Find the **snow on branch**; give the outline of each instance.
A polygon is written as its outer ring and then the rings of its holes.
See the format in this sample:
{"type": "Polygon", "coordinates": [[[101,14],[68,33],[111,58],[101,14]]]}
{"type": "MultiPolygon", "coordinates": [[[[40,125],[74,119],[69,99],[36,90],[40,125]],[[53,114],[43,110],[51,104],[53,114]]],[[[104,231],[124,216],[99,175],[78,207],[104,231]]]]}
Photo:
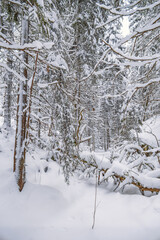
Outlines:
{"type": "Polygon", "coordinates": [[[108,52],[109,54],[110,50],[111,49],[109,49],[105,51],[102,55],[99,60],[95,65],[92,71],[90,71],[92,72],[88,74],[88,76],[84,77],[78,81],[80,82],[80,83],[87,80],[88,79],[95,73],[95,71],[99,65],[105,58],[108,52]]]}
{"type": "Polygon", "coordinates": [[[151,79],[146,83],[140,84],[136,84],[136,86],[134,88],[138,90],[138,89],[147,87],[148,86],[155,83],[159,83],[160,81],[160,77],[158,78],[151,79]]]}
{"type": "Polygon", "coordinates": [[[126,106],[125,105],[124,111],[126,111],[128,106],[128,105],[135,94],[139,89],[145,88],[152,84],[158,83],[160,82],[160,78],[153,78],[155,79],[150,79],[148,82],[144,83],[139,83],[134,86],[129,91],[128,89],[127,99],[126,97],[127,101],[126,106]]]}
{"type": "Polygon", "coordinates": [[[42,49],[43,47],[48,48],[48,49],[52,47],[53,43],[42,43],[39,41],[34,41],[33,43],[23,44],[25,45],[14,44],[10,44],[2,42],[0,42],[0,47],[5,49],[16,50],[22,50],[20,51],[28,50],[32,50],[36,51],[42,49]]]}
{"type": "Polygon", "coordinates": [[[120,180],[120,182],[118,186],[120,188],[122,188],[124,185],[131,184],[139,188],[141,192],[142,191],[145,191],[158,192],[156,193],[160,192],[160,179],[151,177],[145,175],[132,170],[132,169],[127,168],[127,166],[118,162],[114,162],[112,165],[112,166],[107,172],[105,176],[106,178],[113,177],[114,177],[120,180]]]}
{"type": "MultiPolygon", "coordinates": [[[[97,4],[98,6],[107,10],[111,13],[116,15],[123,16],[128,16],[133,14],[139,11],[150,10],[151,10],[155,7],[159,5],[160,5],[160,0],[156,2],[147,6],[143,7],[137,7],[137,9],[131,10],[127,12],[126,10],[122,11],[117,11],[116,9],[119,9],[129,8],[132,6],[128,5],[127,7],[127,5],[122,8],[119,8],[119,7],[115,9],[116,8],[114,8],[106,6],[103,4],[97,4]]],[[[133,5],[135,6],[141,1],[139,1],[135,4],[133,5]]]]}
{"type": "Polygon", "coordinates": [[[108,43],[104,40],[101,40],[116,54],[117,54],[125,59],[126,59],[133,61],[137,61],[135,62],[139,61],[143,62],[142,61],[146,63],[150,62],[154,60],[158,60],[160,59],[160,55],[159,54],[155,54],[150,57],[144,57],[146,56],[142,57],[137,57],[129,56],[125,54],[119,49],[118,48],[114,48],[108,43]]]}
{"type": "Polygon", "coordinates": [[[8,2],[10,2],[12,4],[19,5],[17,6],[22,6],[22,4],[20,2],[12,0],[8,0],[8,2]]]}
{"type": "Polygon", "coordinates": [[[120,16],[114,16],[116,17],[112,17],[108,19],[109,20],[104,23],[97,26],[96,29],[97,29],[101,28],[114,21],[118,19],[120,16]]]}
{"type": "Polygon", "coordinates": [[[99,184],[103,182],[108,181],[111,177],[115,181],[116,189],[114,185],[114,190],[120,189],[128,184],[136,186],[142,194],[146,191],[154,192],[156,193],[160,192],[160,170],[154,170],[154,167],[147,156],[150,153],[154,158],[154,155],[159,153],[160,148],[144,151],[139,145],[135,144],[127,144],[124,148],[120,154],[112,161],[108,158],[106,158],[105,153],[102,155],[98,155],[97,153],[81,152],[81,160],[84,165],[84,169],[88,169],[88,171],[94,171],[92,172],[99,171],[99,184]],[[141,171],[140,170],[143,165],[145,170],[147,168],[150,170],[146,173],[141,171]],[[134,157],[132,158],[136,153],[137,159],[134,157]]]}
{"type": "Polygon", "coordinates": [[[121,17],[125,16],[129,16],[134,14],[135,13],[139,11],[150,10],[160,5],[160,0],[154,3],[144,7],[138,7],[137,9],[131,10],[127,12],[127,8],[129,9],[134,7],[135,6],[142,1],[140,0],[135,3],[128,5],[124,5],[123,7],[119,7],[115,9],[115,8],[108,6],[107,6],[103,4],[98,4],[97,2],[97,5],[101,8],[108,10],[111,14],[116,15],[116,16],[109,19],[109,20],[102,24],[97,26],[96,29],[101,28],[114,21],[121,17]],[[123,9],[123,11],[118,11],[116,10],[120,10],[123,9]]]}
{"type": "Polygon", "coordinates": [[[9,67],[8,66],[8,65],[1,62],[0,63],[0,67],[2,67],[6,69],[8,71],[14,74],[18,79],[22,81],[26,81],[27,80],[23,75],[23,77],[15,71],[9,67]]]}
{"type": "Polygon", "coordinates": [[[151,31],[155,29],[160,27],[160,23],[157,23],[158,20],[160,20],[160,14],[157,15],[157,16],[148,22],[148,24],[147,24],[143,27],[138,28],[132,33],[121,39],[119,43],[114,47],[118,48],[119,47],[130,40],[136,37],[141,35],[146,32],[151,31]]]}
{"type": "MultiPolygon", "coordinates": [[[[115,9],[121,9],[134,7],[135,6],[143,0],[138,0],[137,2],[130,4],[125,5],[122,7],[118,7],[115,9]]],[[[98,6],[107,10],[110,10],[114,8],[112,7],[110,7],[104,4],[99,4],[97,3],[98,6]]]]}

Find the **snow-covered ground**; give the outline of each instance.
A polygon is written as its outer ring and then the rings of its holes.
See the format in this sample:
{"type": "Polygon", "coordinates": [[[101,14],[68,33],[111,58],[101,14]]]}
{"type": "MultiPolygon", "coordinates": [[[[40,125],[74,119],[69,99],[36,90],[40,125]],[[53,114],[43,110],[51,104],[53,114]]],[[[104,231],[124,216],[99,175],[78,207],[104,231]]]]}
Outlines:
{"type": "Polygon", "coordinates": [[[23,192],[19,193],[15,181],[14,174],[12,173],[13,157],[13,145],[14,135],[8,139],[3,137],[0,132],[0,225],[0,240],[92,240],[160,240],[160,194],[152,197],[145,197],[140,195],[113,193],[108,191],[103,187],[98,187],[97,200],[97,206],[95,227],[92,231],[95,189],[95,186],[85,180],[79,179],[75,177],[71,177],[69,186],[65,184],[63,175],[59,166],[54,162],[48,162],[49,171],[43,172],[46,163],[42,158],[45,153],[39,151],[34,154],[34,160],[31,156],[27,156],[27,177],[28,179],[23,192]]]}

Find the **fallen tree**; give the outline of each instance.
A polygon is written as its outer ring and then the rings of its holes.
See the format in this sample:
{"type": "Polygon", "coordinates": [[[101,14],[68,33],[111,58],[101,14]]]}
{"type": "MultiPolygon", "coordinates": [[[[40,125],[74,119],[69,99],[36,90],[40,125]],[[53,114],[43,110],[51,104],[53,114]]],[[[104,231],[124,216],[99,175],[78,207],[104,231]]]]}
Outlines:
{"type": "Polygon", "coordinates": [[[129,144],[123,148],[120,153],[107,159],[105,155],[99,156],[94,152],[90,153],[86,153],[82,152],[81,156],[83,168],[87,176],[91,176],[98,171],[98,183],[101,184],[107,182],[111,179],[113,180],[113,191],[119,191],[124,189],[126,185],[135,185],[143,195],[146,190],[152,193],[160,193],[160,170],[156,168],[158,161],[157,155],[160,151],[154,151],[154,149],[149,153],[151,154],[148,158],[148,150],[144,151],[142,148],[135,144],[129,144]]]}

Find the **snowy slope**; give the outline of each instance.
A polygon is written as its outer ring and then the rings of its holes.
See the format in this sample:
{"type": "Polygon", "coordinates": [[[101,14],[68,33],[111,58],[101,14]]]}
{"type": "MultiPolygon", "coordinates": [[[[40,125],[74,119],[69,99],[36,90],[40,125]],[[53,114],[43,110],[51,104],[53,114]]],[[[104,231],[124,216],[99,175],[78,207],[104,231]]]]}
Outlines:
{"type": "Polygon", "coordinates": [[[13,136],[6,140],[0,133],[0,224],[0,240],[76,240],[127,240],[156,240],[160,239],[160,231],[159,227],[160,219],[160,195],[154,196],[149,198],[139,195],[123,195],[119,193],[110,193],[105,188],[99,187],[98,192],[96,219],[95,227],[92,231],[93,212],[95,189],[94,185],[88,183],[75,177],[70,179],[70,186],[66,185],[60,167],[54,162],[48,162],[48,172],[43,171],[46,164],[43,159],[44,152],[38,152],[34,154],[34,159],[28,155],[27,168],[27,172],[28,180],[23,192],[19,194],[12,171],[13,157],[13,136]]]}

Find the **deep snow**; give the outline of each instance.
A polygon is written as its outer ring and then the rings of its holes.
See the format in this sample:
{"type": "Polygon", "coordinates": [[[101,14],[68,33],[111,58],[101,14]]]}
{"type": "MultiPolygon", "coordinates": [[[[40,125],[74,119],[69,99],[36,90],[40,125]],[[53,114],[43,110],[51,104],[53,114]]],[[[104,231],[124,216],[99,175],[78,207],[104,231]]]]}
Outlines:
{"type": "Polygon", "coordinates": [[[61,169],[55,162],[46,163],[43,159],[44,152],[38,150],[34,155],[33,159],[29,154],[27,157],[27,182],[23,191],[19,194],[15,181],[14,175],[12,171],[13,159],[13,143],[14,137],[13,135],[8,138],[4,138],[0,132],[0,225],[0,240],[79,240],[139,240],[160,240],[160,195],[149,197],[145,197],[140,195],[113,193],[108,191],[104,186],[98,187],[98,195],[95,227],[92,231],[93,212],[94,204],[95,186],[86,180],[75,177],[70,177],[70,185],[66,185],[61,169]],[[47,163],[48,165],[48,172],[42,171],[47,163]]]}

